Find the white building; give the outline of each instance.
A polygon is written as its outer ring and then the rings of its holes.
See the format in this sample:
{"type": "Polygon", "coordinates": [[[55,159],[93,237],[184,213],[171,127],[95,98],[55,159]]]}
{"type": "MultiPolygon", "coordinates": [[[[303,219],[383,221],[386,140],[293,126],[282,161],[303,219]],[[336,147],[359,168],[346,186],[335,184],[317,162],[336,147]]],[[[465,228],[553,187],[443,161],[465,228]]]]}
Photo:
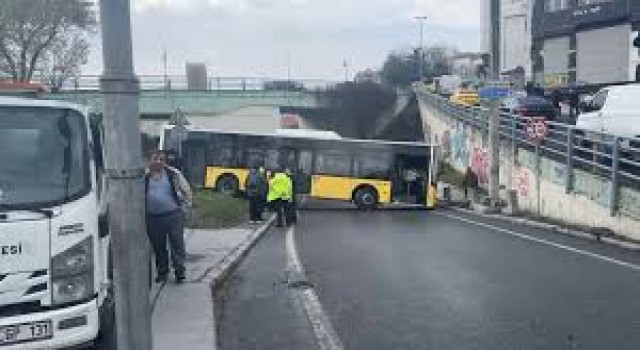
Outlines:
{"type": "Polygon", "coordinates": [[[511,72],[515,70],[519,67],[523,68],[527,79],[532,78],[532,62],[531,58],[532,32],[533,0],[501,0],[500,5],[500,73],[511,72]]]}
{"type": "Polygon", "coordinates": [[[450,59],[452,71],[452,74],[462,77],[464,79],[478,79],[478,67],[483,64],[482,54],[478,53],[459,53],[454,55],[450,59]]]}

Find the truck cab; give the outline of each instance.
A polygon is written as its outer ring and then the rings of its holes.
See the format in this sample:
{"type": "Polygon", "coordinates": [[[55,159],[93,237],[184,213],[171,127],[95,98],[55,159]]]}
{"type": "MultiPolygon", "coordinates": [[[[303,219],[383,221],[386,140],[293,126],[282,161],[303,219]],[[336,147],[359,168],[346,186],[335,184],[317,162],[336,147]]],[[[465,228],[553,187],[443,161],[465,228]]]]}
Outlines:
{"type": "Polygon", "coordinates": [[[104,224],[106,215],[103,192],[101,134],[98,123],[91,123],[87,108],[71,103],[0,96],[0,349],[54,349],[90,343],[97,337],[101,328],[105,330],[113,324],[113,301],[110,277],[109,234],[104,224]]]}

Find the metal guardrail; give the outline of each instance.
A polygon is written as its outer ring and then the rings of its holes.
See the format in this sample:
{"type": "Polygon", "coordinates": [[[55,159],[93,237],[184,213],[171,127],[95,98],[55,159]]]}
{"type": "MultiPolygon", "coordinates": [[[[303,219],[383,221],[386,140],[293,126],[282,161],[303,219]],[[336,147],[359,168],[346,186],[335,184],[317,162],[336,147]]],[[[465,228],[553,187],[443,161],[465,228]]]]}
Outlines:
{"type": "MultiPolygon", "coordinates": [[[[250,91],[273,90],[322,90],[335,85],[340,82],[317,79],[294,79],[263,77],[207,77],[206,88],[199,91],[250,91]]],[[[187,77],[182,75],[138,75],[141,90],[188,90],[187,77]]],[[[63,85],[61,90],[65,91],[82,90],[99,90],[100,86],[100,75],[83,75],[76,77],[72,77],[66,80],[63,85]]]]}
{"type": "MultiPolygon", "coordinates": [[[[565,178],[565,189],[568,194],[574,190],[574,170],[579,169],[600,176],[611,181],[609,204],[611,215],[615,215],[618,211],[620,185],[640,190],[640,138],[630,138],[600,132],[583,130],[572,125],[550,121],[546,122],[548,130],[546,138],[540,142],[528,139],[525,127],[530,118],[508,113],[501,112],[499,127],[500,139],[511,143],[515,150],[522,148],[534,151],[545,157],[564,163],[566,167],[565,178]]],[[[488,139],[488,122],[489,114],[488,110],[482,107],[475,107],[452,103],[448,100],[440,96],[428,92],[418,91],[419,96],[425,99],[438,110],[449,116],[483,131],[483,136],[488,139]]]]}

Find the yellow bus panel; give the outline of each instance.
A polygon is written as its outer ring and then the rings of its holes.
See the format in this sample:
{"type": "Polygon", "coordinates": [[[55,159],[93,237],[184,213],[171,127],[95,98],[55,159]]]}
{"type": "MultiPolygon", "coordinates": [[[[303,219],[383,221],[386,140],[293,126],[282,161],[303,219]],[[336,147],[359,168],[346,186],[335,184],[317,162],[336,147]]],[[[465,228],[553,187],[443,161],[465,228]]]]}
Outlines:
{"type": "Polygon", "coordinates": [[[345,177],[318,175],[312,177],[311,197],[327,199],[333,199],[351,201],[354,189],[361,185],[369,185],[376,189],[378,193],[380,203],[389,203],[391,200],[391,181],[362,179],[345,177]]]}
{"type": "Polygon", "coordinates": [[[249,172],[248,169],[229,168],[217,167],[207,167],[206,170],[204,188],[215,188],[217,182],[221,175],[228,174],[235,176],[239,182],[239,189],[244,192],[244,185],[249,172]]]}

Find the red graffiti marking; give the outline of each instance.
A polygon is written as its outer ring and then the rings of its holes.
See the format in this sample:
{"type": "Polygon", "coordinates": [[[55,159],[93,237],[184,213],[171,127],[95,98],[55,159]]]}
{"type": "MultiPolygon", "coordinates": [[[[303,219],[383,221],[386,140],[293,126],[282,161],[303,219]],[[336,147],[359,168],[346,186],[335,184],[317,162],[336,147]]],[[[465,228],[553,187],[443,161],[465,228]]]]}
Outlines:
{"type": "Polygon", "coordinates": [[[529,171],[526,169],[520,169],[516,172],[515,183],[515,187],[517,191],[519,196],[524,197],[528,197],[529,193],[529,171]]]}
{"type": "Polygon", "coordinates": [[[477,176],[480,184],[484,184],[488,183],[489,175],[489,169],[490,163],[489,154],[487,150],[482,148],[474,148],[471,153],[470,166],[477,176]]]}

